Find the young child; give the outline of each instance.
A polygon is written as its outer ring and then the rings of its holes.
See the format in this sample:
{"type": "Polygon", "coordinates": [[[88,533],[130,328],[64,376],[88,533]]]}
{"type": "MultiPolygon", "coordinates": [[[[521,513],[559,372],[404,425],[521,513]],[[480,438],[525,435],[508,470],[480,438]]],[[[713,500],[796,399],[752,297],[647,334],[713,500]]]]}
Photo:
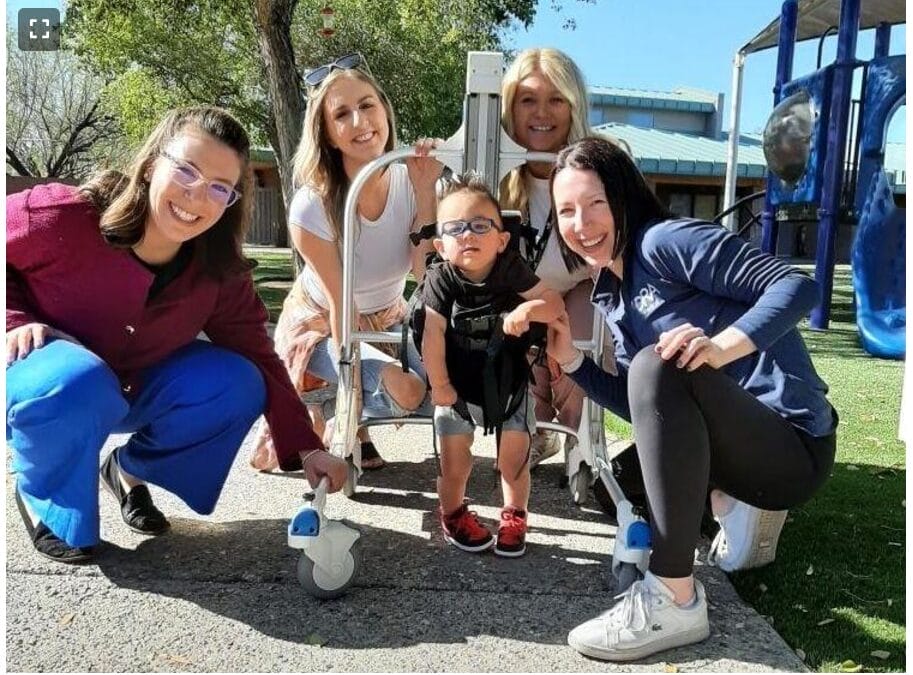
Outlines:
{"type": "MultiPolygon", "coordinates": [[[[457,178],[446,184],[437,207],[438,235],[433,245],[444,260],[428,267],[422,290],[425,313],[422,352],[431,388],[435,431],[441,440],[441,474],[438,480],[441,522],[448,542],[468,552],[482,552],[493,545],[493,535],[464,504],[464,492],[472,467],[471,447],[475,425],[483,423],[483,412],[479,405],[467,401],[467,392],[477,389],[486,352],[480,351],[476,360],[461,353],[459,364],[447,359],[447,344],[453,344],[452,312],[456,302],[461,308],[502,307],[508,312],[503,319],[503,334],[518,337],[528,330],[531,322],[550,322],[565,312],[561,296],[540,281],[516,251],[506,248],[511,235],[503,230],[498,203],[481,178],[471,177],[457,178]]],[[[536,430],[533,403],[524,384],[521,402],[512,416],[502,422],[498,457],[504,502],[494,553],[511,558],[524,555],[530,482],[528,452],[531,434],[536,430]]]]}

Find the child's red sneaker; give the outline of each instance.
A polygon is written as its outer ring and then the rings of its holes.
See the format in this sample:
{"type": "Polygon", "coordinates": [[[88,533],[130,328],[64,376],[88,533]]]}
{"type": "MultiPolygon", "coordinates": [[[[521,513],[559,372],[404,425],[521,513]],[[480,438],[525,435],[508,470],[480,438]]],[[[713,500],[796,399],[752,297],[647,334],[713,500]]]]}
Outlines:
{"type": "Polygon", "coordinates": [[[525,541],[527,529],[527,511],[508,506],[502,509],[496,543],[494,551],[497,555],[507,557],[520,557],[526,553],[525,541]]]}
{"type": "Polygon", "coordinates": [[[494,540],[492,533],[479,521],[476,512],[468,510],[467,506],[464,504],[451,514],[445,516],[439,508],[441,524],[447,541],[458,548],[468,552],[481,552],[491,547],[494,540]]]}

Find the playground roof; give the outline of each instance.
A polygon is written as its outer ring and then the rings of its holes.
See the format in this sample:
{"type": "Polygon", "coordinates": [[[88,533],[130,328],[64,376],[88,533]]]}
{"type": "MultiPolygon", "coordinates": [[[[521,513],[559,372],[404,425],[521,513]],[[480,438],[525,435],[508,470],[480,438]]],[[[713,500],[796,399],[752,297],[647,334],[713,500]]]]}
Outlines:
{"type": "Polygon", "coordinates": [[[590,86],[588,90],[590,103],[615,105],[625,107],[636,107],[703,112],[714,112],[718,101],[718,94],[699,89],[680,87],[672,91],[660,91],[601,86],[590,86]]]}
{"type": "MultiPolygon", "coordinates": [[[[841,0],[799,0],[796,42],[821,37],[829,27],[839,25],[841,0]]],[[[879,23],[900,24],[906,22],[905,0],[861,0],[860,11],[860,29],[868,29],[876,27],[879,23]]],[[[780,16],[774,20],[743,47],[742,51],[747,54],[777,46],[780,23],[780,16]]]]}
{"type": "MultiPolygon", "coordinates": [[[[671,131],[639,127],[621,123],[607,123],[596,127],[595,130],[623,140],[628,143],[641,171],[647,174],[667,174],[697,176],[725,176],[728,135],[724,132],[719,139],[671,131]]],[[[741,134],[739,142],[739,159],[737,176],[741,177],[762,178],[766,175],[766,166],[763,154],[761,137],[757,135],[741,134]]]]}

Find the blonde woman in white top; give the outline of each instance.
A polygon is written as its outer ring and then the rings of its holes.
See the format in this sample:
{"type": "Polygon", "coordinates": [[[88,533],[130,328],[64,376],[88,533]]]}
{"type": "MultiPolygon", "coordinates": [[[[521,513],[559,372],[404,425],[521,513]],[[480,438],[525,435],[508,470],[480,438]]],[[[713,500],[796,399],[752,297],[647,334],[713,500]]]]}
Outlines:
{"type": "MultiPolygon", "coordinates": [[[[568,145],[584,137],[593,135],[587,120],[588,108],[585,82],[576,64],[564,53],[549,47],[521,51],[506,72],[502,82],[502,124],[514,141],[529,150],[556,153],[568,145]]],[[[537,276],[564,296],[574,338],[588,338],[591,334],[593,310],[589,300],[593,285],[585,268],[570,272],[559,247],[557,232],[552,231],[549,185],[550,163],[529,163],[511,172],[502,182],[500,196],[501,208],[519,210],[537,232],[537,245],[534,252],[537,276]]],[[[550,359],[548,363],[534,368],[533,394],[537,421],[552,422],[556,417],[559,423],[575,428],[580,424],[584,392],[550,359]]],[[[557,433],[545,431],[535,434],[530,453],[531,468],[559,451],[557,433]]]]}
{"type": "MultiPolygon", "coordinates": [[[[294,160],[294,179],[297,190],[289,210],[291,239],[306,265],[286,299],[276,329],[275,344],[301,394],[338,381],[338,358],[341,336],[343,211],[349,184],[362,167],[396,146],[395,121],[390,101],[369,72],[361,54],[351,54],[308,72],[309,97],[302,135],[294,160]]],[[[392,165],[370,178],[359,195],[355,256],[355,301],[360,327],[367,330],[392,330],[402,322],[406,307],[402,292],[410,270],[418,280],[424,273],[424,256],[431,242],[413,247],[408,235],[435,220],[435,184],[442,166],[432,158],[420,157],[407,160],[406,166],[392,165]]],[[[369,416],[407,415],[421,407],[426,395],[425,376],[418,353],[411,348],[407,373],[395,358],[397,346],[379,348],[361,343],[361,375],[364,413],[369,416]]],[[[274,457],[268,432],[263,432],[250,463],[260,470],[273,468],[274,457]]],[[[380,469],[384,463],[365,430],[360,431],[362,469],[380,469]]],[[[333,413],[335,401],[331,399],[311,410],[318,430],[333,413]]],[[[419,154],[427,154],[434,142],[427,140],[417,143],[419,154]]]]}

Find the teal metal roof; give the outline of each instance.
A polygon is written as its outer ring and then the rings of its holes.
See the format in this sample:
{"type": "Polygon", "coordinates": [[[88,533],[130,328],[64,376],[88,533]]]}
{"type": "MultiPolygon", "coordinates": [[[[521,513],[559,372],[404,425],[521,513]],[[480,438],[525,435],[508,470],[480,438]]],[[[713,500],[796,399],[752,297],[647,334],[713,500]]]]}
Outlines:
{"type": "Polygon", "coordinates": [[[634,107],[711,113],[716,109],[718,95],[712,92],[698,89],[681,87],[673,91],[658,91],[612,87],[593,86],[588,89],[591,104],[604,105],[613,105],[623,107],[634,107]]]}
{"type": "MultiPolygon", "coordinates": [[[[667,174],[697,176],[725,176],[728,136],[725,131],[720,139],[711,138],[678,132],[639,127],[620,123],[607,123],[593,128],[594,130],[623,140],[628,143],[641,171],[646,174],[667,174]]],[[[760,136],[744,134],[740,136],[738,154],[738,177],[763,178],[767,171],[760,136]]]]}

